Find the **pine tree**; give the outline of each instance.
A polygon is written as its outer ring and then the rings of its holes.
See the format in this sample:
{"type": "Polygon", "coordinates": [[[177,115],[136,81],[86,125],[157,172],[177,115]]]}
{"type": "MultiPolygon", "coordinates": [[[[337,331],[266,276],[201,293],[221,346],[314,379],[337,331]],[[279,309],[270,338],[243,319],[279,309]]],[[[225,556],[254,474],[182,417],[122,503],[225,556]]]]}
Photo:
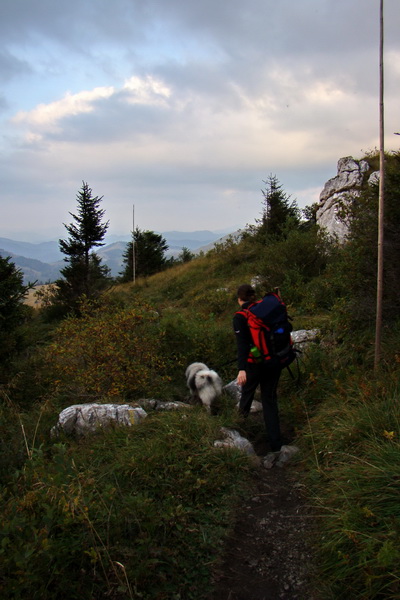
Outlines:
{"type": "Polygon", "coordinates": [[[5,374],[7,370],[7,363],[13,354],[18,350],[20,342],[20,337],[17,330],[27,316],[27,307],[23,304],[23,300],[28,292],[33,286],[32,284],[24,285],[22,273],[11,260],[10,257],[2,257],[0,254],[0,337],[1,341],[0,348],[0,384],[2,380],[3,370],[5,374]]]}
{"type": "MultiPolygon", "coordinates": [[[[136,276],[149,276],[163,270],[168,264],[165,253],[168,248],[167,242],[161,235],[149,230],[145,231],[136,228],[133,236],[135,244],[135,270],[136,276]]],[[[123,255],[123,263],[125,266],[124,270],[121,274],[121,279],[123,282],[132,281],[133,277],[133,259],[132,242],[129,242],[123,255]]]]}
{"type": "Polygon", "coordinates": [[[105,211],[99,208],[102,197],[92,196],[92,189],[84,181],[82,187],[77,196],[78,207],[77,214],[69,213],[75,221],[68,225],[64,225],[70,237],[66,240],[59,240],[60,251],[67,256],[64,260],[69,264],[61,272],[64,279],[56,282],[58,287],[57,300],[61,300],[70,308],[76,308],[76,303],[83,295],[89,298],[94,298],[110,281],[108,266],[101,265],[101,260],[91,249],[104,245],[103,241],[110,222],[103,223],[105,211]]]}
{"type": "Polygon", "coordinates": [[[262,216],[260,223],[260,232],[269,236],[273,236],[278,238],[286,236],[289,229],[298,227],[300,220],[300,212],[295,201],[290,201],[290,196],[285,193],[276,176],[271,174],[266,181],[262,182],[268,187],[262,191],[264,199],[263,202],[264,206],[262,216]]]}
{"type": "Polygon", "coordinates": [[[180,263],[185,263],[189,262],[195,258],[195,254],[190,251],[191,250],[186,247],[182,247],[181,251],[178,256],[177,258],[177,262],[180,263]]]}

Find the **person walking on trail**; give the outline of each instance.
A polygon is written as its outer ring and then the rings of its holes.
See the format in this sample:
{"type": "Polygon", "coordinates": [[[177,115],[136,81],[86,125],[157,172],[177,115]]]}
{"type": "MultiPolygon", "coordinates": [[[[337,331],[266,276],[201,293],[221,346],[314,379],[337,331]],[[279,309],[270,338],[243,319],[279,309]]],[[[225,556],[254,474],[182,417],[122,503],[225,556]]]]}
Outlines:
{"type": "Polygon", "coordinates": [[[233,320],[233,327],[236,334],[238,367],[237,383],[242,387],[239,405],[239,413],[245,417],[249,415],[256,388],[260,386],[263,415],[270,446],[272,452],[280,452],[282,444],[277,397],[277,388],[281,373],[281,366],[257,359],[251,352],[254,346],[245,311],[257,301],[254,289],[249,284],[243,284],[238,288],[237,293],[238,302],[241,310],[235,313],[233,320]]]}

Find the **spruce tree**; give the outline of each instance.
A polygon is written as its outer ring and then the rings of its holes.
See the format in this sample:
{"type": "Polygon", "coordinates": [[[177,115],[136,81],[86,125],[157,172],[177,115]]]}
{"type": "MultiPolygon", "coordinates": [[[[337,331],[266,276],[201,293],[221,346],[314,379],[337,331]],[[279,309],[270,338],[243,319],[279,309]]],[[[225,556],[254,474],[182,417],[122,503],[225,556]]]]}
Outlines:
{"type": "Polygon", "coordinates": [[[181,251],[178,256],[177,258],[177,262],[180,263],[186,263],[191,261],[195,258],[195,254],[194,253],[190,251],[190,249],[186,247],[182,247],[181,251]]]}
{"type": "Polygon", "coordinates": [[[260,223],[260,232],[264,234],[278,238],[286,237],[289,230],[298,227],[300,222],[300,212],[295,201],[291,201],[289,196],[284,191],[276,176],[271,174],[266,181],[262,182],[268,186],[262,192],[264,198],[263,203],[264,204],[262,216],[260,223]]]}
{"type": "Polygon", "coordinates": [[[18,334],[18,329],[23,322],[27,315],[27,306],[22,303],[28,292],[33,286],[32,284],[24,285],[22,273],[11,260],[10,257],[2,257],[0,254],[0,337],[1,341],[0,348],[0,384],[5,373],[6,375],[8,361],[19,348],[21,341],[21,335],[18,334]]]}
{"type": "MultiPolygon", "coordinates": [[[[149,276],[161,271],[167,266],[168,262],[164,254],[168,248],[167,242],[161,235],[149,230],[145,231],[136,228],[133,236],[135,244],[135,270],[136,276],[149,276]]],[[[128,242],[123,257],[124,270],[121,274],[121,281],[125,282],[133,280],[133,259],[132,242],[128,242]]]]}
{"type": "Polygon", "coordinates": [[[64,260],[69,264],[61,272],[64,279],[56,282],[58,287],[57,300],[62,302],[70,308],[75,308],[79,299],[83,296],[94,298],[110,281],[108,266],[101,265],[101,260],[91,249],[104,245],[103,241],[110,222],[103,222],[105,211],[99,207],[102,197],[92,196],[92,190],[85,181],[82,186],[77,195],[77,203],[78,207],[77,214],[70,213],[74,220],[70,225],[64,225],[70,237],[66,240],[59,239],[60,251],[67,256],[64,260]]]}

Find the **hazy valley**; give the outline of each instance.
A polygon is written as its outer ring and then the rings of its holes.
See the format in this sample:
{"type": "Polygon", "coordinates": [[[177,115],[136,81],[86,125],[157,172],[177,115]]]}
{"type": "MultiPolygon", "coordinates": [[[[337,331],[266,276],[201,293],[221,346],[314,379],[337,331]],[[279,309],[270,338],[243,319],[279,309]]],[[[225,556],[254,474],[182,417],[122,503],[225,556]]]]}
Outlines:
{"type": "MultiPolygon", "coordinates": [[[[65,267],[64,256],[59,249],[59,242],[55,240],[38,243],[23,242],[6,238],[0,237],[0,256],[10,256],[15,264],[24,275],[24,283],[35,282],[42,284],[54,281],[60,276],[60,269],[65,267]]],[[[227,232],[219,231],[214,232],[207,230],[189,232],[169,231],[160,234],[166,239],[168,246],[167,256],[177,256],[184,246],[193,252],[208,246],[222,237],[227,232]]],[[[106,244],[97,249],[97,253],[111,270],[111,275],[116,278],[122,269],[123,255],[127,243],[131,240],[130,236],[119,236],[111,235],[106,237],[106,244]]]]}

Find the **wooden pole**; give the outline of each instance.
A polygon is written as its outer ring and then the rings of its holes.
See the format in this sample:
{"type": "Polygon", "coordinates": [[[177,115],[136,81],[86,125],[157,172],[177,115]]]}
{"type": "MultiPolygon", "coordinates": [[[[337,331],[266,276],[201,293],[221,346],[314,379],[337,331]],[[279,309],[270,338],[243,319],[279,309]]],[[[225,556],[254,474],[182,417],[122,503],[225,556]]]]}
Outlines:
{"type": "Polygon", "coordinates": [[[383,8],[384,0],[380,0],[380,42],[379,65],[379,79],[380,83],[379,104],[380,108],[379,112],[380,116],[379,122],[380,138],[380,170],[379,193],[378,224],[378,241],[377,280],[376,324],[375,339],[375,357],[374,366],[376,370],[379,367],[381,356],[382,307],[383,289],[383,270],[384,254],[383,256],[384,244],[384,177],[385,173],[384,166],[384,59],[383,55],[384,43],[384,12],[383,8]]]}

